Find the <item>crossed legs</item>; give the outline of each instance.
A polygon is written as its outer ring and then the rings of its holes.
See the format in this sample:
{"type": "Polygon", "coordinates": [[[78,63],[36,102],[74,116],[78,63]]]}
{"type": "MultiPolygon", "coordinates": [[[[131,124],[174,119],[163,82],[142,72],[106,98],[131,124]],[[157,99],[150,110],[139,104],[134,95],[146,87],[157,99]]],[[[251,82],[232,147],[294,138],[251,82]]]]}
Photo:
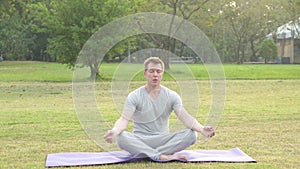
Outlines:
{"type": "Polygon", "coordinates": [[[136,158],[142,158],[149,157],[154,160],[158,161],[181,160],[187,160],[187,157],[180,155],[172,155],[175,153],[185,149],[186,148],[195,143],[197,137],[195,132],[190,129],[185,129],[180,131],[172,133],[160,135],[150,135],[152,136],[139,135],[132,133],[124,131],[117,137],[117,142],[120,148],[130,153],[136,158]]]}

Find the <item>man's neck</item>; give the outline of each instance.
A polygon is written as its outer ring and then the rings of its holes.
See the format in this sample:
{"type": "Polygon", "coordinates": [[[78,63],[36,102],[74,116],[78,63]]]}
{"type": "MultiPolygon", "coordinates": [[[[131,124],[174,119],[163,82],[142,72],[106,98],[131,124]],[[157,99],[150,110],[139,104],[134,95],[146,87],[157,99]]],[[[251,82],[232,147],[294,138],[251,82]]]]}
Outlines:
{"type": "Polygon", "coordinates": [[[159,96],[161,86],[159,85],[152,86],[147,84],[145,86],[147,92],[150,96],[150,97],[154,99],[157,98],[158,94],[159,96]]]}

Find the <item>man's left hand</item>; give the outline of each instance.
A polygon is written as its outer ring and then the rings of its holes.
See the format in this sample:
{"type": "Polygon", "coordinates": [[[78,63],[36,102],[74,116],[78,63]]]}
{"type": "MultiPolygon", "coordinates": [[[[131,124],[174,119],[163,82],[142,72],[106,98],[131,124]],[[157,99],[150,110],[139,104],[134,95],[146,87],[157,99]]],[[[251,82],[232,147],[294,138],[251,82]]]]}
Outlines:
{"type": "Polygon", "coordinates": [[[213,127],[209,126],[203,126],[203,129],[201,130],[201,134],[206,137],[213,137],[215,134],[215,129],[213,127]]]}

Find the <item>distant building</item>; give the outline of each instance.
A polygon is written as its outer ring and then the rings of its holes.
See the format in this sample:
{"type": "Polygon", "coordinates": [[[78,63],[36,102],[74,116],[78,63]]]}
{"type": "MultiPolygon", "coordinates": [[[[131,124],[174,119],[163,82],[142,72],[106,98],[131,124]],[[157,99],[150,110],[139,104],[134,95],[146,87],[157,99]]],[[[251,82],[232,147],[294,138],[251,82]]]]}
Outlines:
{"type": "Polygon", "coordinates": [[[278,52],[278,59],[279,59],[281,63],[300,63],[300,17],[297,22],[292,22],[292,21],[277,28],[276,32],[267,35],[268,39],[273,37],[276,41],[278,52]]]}

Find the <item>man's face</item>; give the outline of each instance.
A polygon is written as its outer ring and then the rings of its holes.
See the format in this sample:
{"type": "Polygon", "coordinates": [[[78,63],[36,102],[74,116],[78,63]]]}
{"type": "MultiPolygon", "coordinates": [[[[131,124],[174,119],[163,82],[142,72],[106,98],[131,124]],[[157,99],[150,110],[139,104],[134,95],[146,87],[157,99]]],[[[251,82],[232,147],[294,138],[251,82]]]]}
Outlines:
{"type": "Polygon", "coordinates": [[[159,64],[157,64],[149,63],[147,68],[144,73],[144,76],[147,80],[148,84],[154,86],[159,85],[161,80],[163,76],[163,69],[161,65],[159,64]]]}

